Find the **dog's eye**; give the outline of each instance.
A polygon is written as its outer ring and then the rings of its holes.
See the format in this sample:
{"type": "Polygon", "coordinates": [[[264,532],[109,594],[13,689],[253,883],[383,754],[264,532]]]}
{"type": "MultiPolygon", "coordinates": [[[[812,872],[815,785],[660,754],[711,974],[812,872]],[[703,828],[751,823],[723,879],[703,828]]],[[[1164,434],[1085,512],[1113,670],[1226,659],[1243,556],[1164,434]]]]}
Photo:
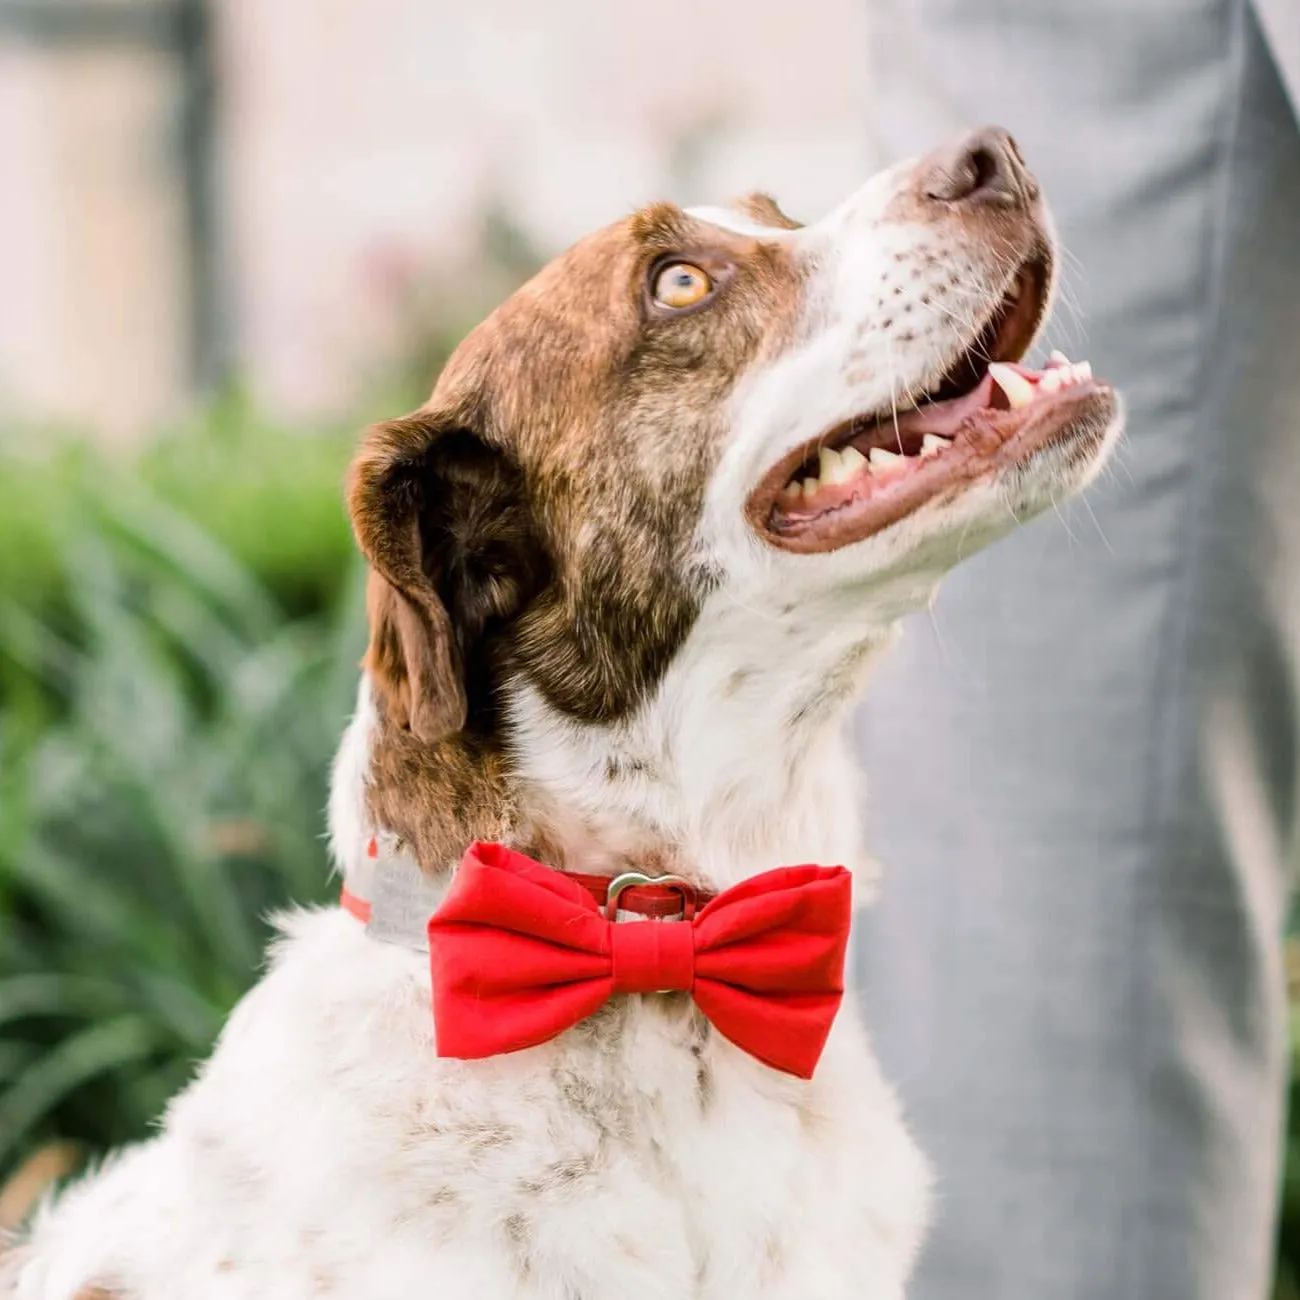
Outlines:
{"type": "Polygon", "coordinates": [[[682,309],[696,305],[713,291],[713,283],[707,273],[695,265],[684,262],[674,262],[663,266],[655,275],[652,291],[654,299],[659,305],[673,309],[682,309]]]}

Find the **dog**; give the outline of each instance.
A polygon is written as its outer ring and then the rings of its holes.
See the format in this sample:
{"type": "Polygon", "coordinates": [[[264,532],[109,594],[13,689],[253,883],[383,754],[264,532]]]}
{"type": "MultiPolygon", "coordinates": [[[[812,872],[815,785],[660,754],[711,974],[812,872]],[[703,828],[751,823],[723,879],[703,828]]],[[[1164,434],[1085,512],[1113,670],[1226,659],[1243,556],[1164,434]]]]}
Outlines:
{"type": "Polygon", "coordinates": [[[234,1011],[211,1058],[169,1109],[159,1134],[61,1194],[7,1259],[0,1294],[28,1300],[439,1296],[439,1300],[824,1300],[901,1298],[929,1216],[930,1177],[842,988],[848,888],[868,902],[877,873],[859,845],[862,796],[844,733],[868,669],[953,563],[1086,484],[1103,464],[1123,422],[1117,394],[1059,353],[1036,371],[1021,363],[1046,317],[1056,275],[1056,241],[1040,189],[1008,134],[990,127],[875,177],[821,222],[802,227],[761,194],[724,208],[649,207],[585,239],[552,262],[465,339],[422,409],[368,430],[348,478],[350,516],[369,567],[369,638],[357,703],[334,767],[329,820],[346,905],[286,916],[264,977],[234,1011]],[[728,946],[738,926],[779,905],[782,918],[748,975],[728,946]],[[548,976],[556,944],[577,932],[595,937],[548,976]]]}

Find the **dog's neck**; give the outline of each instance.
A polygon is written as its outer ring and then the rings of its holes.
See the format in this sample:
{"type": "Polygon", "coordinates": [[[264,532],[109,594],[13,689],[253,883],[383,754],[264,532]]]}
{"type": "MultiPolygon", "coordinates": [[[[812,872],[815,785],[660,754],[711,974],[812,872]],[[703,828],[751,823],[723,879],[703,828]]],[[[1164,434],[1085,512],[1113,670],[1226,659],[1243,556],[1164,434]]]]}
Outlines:
{"type": "Polygon", "coordinates": [[[861,783],[846,741],[844,723],[870,664],[893,637],[893,622],[865,623],[859,608],[836,620],[806,603],[761,611],[731,601],[705,612],[650,699],[628,719],[600,726],[576,722],[558,711],[530,684],[516,681],[507,692],[507,745],[495,750],[457,741],[431,748],[387,733],[365,684],[336,763],[330,812],[334,853],[351,887],[364,887],[372,865],[363,848],[376,831],[404,841],[427,874],[444,873],[471,839],[501,839],[557,867],[610,874],[629,869],[680,873],[710,888],[722,888],[772,866],[811,861],[865,868],[860,829],[861,783]]]}
{"type": "Polygon", "coordinates": [[[567,857],[561,865],[613,872],[633,867],[681,874],[713,888],[723,888],[755,872],[793,862],[838,862],[859,853],[859,776],[845,745],[845,720],[871,661],[892,637],[892,628],[864,629],[859,617],[828,636],[826,622],[795,609],[784,615],[731,604],[699,623],[665,675],[654,696],[628,720],[598,729],[559,717],[534,690],[521,690],[513,697],[511,720],[520,778],[533,795],[532,812],[567,857]]]}

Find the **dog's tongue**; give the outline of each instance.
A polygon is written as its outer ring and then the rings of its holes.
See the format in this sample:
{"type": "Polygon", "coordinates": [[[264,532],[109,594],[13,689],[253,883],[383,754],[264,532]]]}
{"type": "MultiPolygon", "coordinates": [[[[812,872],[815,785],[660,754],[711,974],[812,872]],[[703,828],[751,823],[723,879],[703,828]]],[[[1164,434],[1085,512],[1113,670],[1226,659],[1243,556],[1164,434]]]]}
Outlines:
{"type": "MultiPolygon", "coordinates": [[[[900,431],[916,431],[950,438],[975,414],[995,406],[995,396],[1002,397],[1002,390],[996,385],[992,375],[986,373],[976,387],[962,396],[944,401],[930,402],[899,415],[895,427],[900,431]]],[[[1005,402],[997,409],[1009,409],[1005,402]]]]}

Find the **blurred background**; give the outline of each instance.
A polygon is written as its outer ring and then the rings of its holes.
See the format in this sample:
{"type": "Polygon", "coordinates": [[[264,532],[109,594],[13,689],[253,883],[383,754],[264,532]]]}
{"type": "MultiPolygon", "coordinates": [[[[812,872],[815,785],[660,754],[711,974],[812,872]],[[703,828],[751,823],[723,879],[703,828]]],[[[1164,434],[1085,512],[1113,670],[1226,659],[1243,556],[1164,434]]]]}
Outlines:
{"type": "MultiPolygon", "coordinates": [[[[865,75],[869,6],[861,0],[805,0],[796,13],[779,0],[659,0],[652,30],[634,7],[553,0],[545,7],[509,0],[0,0],[0,1220],[12,1225],[40,1187],[111,1145],[139,1137],[209,1046],[231,1005],[256,976],[270,910],[329,895],[322,812],[328,763],[349,707],[364,636],[358,569],[341,503],[341,477],[358,428],[419,403],[463,331],[547,257],[590,229],[654,198],[709,202],[761,187],[805,220],[834,204],[878,165],[865,75]]],[[[1300,1159],[1288,1162],[1277,1295],[1300,1297],[1300,1159]]]]}

